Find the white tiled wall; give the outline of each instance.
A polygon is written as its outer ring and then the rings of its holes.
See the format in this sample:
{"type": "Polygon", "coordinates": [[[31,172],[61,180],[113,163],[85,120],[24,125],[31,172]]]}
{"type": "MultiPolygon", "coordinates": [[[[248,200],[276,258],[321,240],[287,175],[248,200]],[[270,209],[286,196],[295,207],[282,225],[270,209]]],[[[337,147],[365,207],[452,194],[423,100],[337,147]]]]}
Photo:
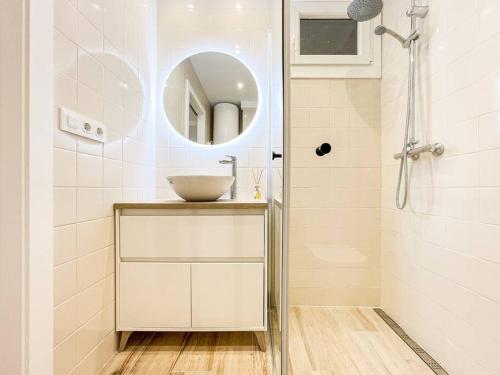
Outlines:
{"type": "Polygon", "coordinates": [[[147,0],[55,0],[55,40],[54,53],[56,74],[55,79],[54,138],[54,235],[55,239],[54,274],[54,320],[55,325],[54,374],[84,374],[95,375],[115,351],[116,345],[114,329],[114,241],[112,203],[121,200],[151,199],[155,197],[155,146],[154,103],[150,100],[155,67],[155,2],[147,0]],[[57,129],[57,109],[61,105],[106,124],[110,131],[110,141],[103,145],[62,132],[57,129]]]}
{"type": "MultiPolygon", "coordinates": [[[[407,55],[391,38],[384,39],[384,67],[382,89],[382,307],[452,374],[500,374],[500,368],[500,212],[500,34],[500,0],[431,0],[429,18],[424,21],[421,40],[418,106],[417,138],[423,143],[440,141],[446,145],[446,152],[441,158],[425,157],[411,164],[411,194],[408,207],[403,211],[396,210],[394,200],[398,165],[391,155],[401,149],[405,114],[407,55]]],[[[410,1],[385,0],[384,23],[402,32],[409,29],[408,19],[404,13],[410,1]]]]}
{"type": "MultiPolygon", "coordinates": [[[[270,62],[273,49],[269,48],[272,0],[228,0],[198,1],[170,0],[158,2],[158,88],[157,97],[160,104],[167,77],[176,65],[187,57],[195,53],[210,50],[226,52],[244,61],[257,78],[260,94],[259,102],[260,110],[253,125],[245,135],[225,145],[209,146],[201,146],[190,143],[181,137],[169,124],[162,106],[157,107],[157,182],[159,198],[176,198],[166,180],[166,176],[182,174],[231,174],[231,168],[217,163],[227,155],[234,155],[238,157],[239,168],[238,189],[240,198],[252,198],[254,190],[251,168],[266,168],[267,164],[270,120],[269,112],[270,62]]],[[[267,183],[264,172],[262,186],[265,193],[267,183]]]]}
{"type": "Polygon", "coordinates": [[[291,147],[290,254],[290,303],[313,305],[378,305],[380,300],[379,238],[380,228],[380,126],[379,114],[380,102],[380,86],[378,80],[292,80],[291,147]],[[315,152],[316,147],[327,141],[334,148],[329,155],[318,157],[315,152]]]}

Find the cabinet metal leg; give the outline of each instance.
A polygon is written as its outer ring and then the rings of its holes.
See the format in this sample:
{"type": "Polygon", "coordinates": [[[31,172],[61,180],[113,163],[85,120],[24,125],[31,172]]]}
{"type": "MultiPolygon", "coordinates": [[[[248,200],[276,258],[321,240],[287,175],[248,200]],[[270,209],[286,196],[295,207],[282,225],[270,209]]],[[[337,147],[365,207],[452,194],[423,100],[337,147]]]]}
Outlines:
{"type": "Polygon", "coordinates": [[[257,341],[260,351],[265,352],[266,352],[267,347],[266,344],[266,332],[254,332],[255,337],[257,341]]]}
{"type": "Polygon", "coordinates": [[[120,332],[120,339],[118,351],[121,352],[123,352],[124,351],[128,341],[133,332],[131,331],[124,331],[120,332]]]}

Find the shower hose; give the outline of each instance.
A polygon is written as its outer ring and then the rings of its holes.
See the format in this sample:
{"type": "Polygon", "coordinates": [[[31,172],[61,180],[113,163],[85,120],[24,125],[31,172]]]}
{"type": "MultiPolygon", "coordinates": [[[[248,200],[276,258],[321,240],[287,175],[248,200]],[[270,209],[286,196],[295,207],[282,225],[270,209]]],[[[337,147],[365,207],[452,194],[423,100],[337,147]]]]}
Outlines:
{"type": "Polygon", "coordinates": [[[409,187],[409,174],[408,151],[415,143],[413,131],[411,135],[410,134],[415,122],[415,107],[414,103],[415,95],[415,75],[416,41],[412,41],[409,50],[409,63],[408,86],[408,92],[407,109],[405,129],[404,142],[402,150],[402,157],[400,163],[399,173],[396,194],[396,204],[399,209],[404,209],[408,201],[409,187]]]}

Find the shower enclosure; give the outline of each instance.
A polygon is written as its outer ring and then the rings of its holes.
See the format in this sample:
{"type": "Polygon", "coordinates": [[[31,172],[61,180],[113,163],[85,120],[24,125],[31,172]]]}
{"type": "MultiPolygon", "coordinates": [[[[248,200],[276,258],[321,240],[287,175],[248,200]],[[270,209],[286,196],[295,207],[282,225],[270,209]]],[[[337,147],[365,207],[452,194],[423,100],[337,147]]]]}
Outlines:
{"type": "MultiPolygon", "coordinates": [[[[417,4],[415,0],[408,1],[401,19],[408,18],[409,32],[407,38],[379,23],[383,6],[394,6],[397,2],[361,0],[351,2],[343,19],[355,20],[357,24],[371,22],[371,38],[380,38],[385,35],[393,37],[399,44],[384,39],[384,48],[409,55],[405,92],[399,91],[396,104],[406,109],[403,123],[396,121],[404,145],[399,153],[392,152],[390,157],[400,161],[397,171],[392,160],[390,178],[398,182],[396,187],[388,191],[383,183],[382,171],[385,155],[381,146],[381,79],[341,76],[318,79],[311,77],[292,76],[290,68],[291,55],[299,49],[290,38],[291,9],[296,1],[284,1],[284,109],[284,194],[281,208],[283,228],[283,292],[281,325],[285,328],[282,334],[282,360],[283,374],[323,373],[358,373],[363,374],[383,372],[381,362],[369,356],[368,344],[380,356],[390,358],[395,362],[388,366],[390,373],[429,373],[430,369],[401,340],[393,340],[384,347],[377,347],[376,341],[392,333],[391,328],[406,337],[402,330],[383,310],[375,309],[382,305],[381,287],[382,271],[381,261],[383,244],[381,236],[382,218],[381,209],[389,194],[396,194],[396,207],[401,210],[407,205],[410,186],[410,161],[415,162],[424,152],[439,156],[445,151],[442,143],[430,143],[419,147],[416,128],[425,126],[415,114],[419,104],[416,92],[417,83],[419,42],[429,7],[417,4]],[[416,359],[412,369],[398,356],[400,343],[409,353],[409,358],[416,359]],[[322,144],[331,145],[331,153],[320,152],[322,144]]],[[[303,18],[329,20],[334,12],[321,15],[312,11],[303,18]]]]}

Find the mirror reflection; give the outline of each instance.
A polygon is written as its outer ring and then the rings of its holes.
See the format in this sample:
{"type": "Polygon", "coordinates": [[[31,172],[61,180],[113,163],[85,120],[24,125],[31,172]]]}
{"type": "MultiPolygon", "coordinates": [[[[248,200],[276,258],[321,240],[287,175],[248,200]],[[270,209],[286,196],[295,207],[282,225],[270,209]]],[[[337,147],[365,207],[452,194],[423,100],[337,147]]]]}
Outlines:
{"type": "Polygon", "coordinates": [[[253,76],[246,66],[236,58],[220,52],[206,52],[194,55],[181,62],[172,72],[167,80],[164,92],[164,104],[165,112],[170,123],[176,130],[180,134],[191,141],[204,145],[226,143],[236,138],[250,126],[256,114],[258,106],[258,92],[257,85],[253,76]]]}

